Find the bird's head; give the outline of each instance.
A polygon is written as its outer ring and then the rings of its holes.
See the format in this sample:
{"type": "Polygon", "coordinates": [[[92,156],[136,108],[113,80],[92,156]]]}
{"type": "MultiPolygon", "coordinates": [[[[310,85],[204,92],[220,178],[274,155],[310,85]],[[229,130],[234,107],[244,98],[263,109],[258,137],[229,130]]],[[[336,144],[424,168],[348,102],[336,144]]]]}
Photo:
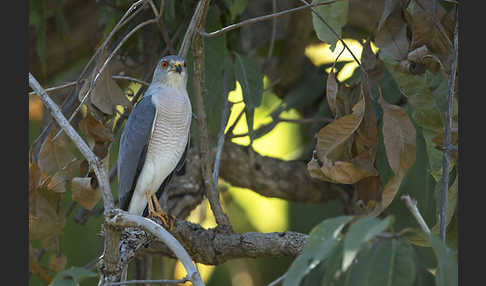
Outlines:
{"type": "Polygon", "coordinates": [[[186,88],[187,78],[187,64],[185,59],[179,56],[173,55],[169,55],[171,56],[166,56],[160,59],[154,71],[153,82],[163,84],[171,87],[178,88],[186,88]]]}

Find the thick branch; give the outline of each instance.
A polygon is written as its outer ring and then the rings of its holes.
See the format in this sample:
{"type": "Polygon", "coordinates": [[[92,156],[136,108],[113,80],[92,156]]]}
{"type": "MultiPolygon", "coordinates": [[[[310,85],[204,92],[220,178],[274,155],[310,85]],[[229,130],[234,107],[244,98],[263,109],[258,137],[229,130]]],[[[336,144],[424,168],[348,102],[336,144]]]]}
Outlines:
{"type": "Polygon", "coordinates": [[[153,235],[174,253],[177,258],[181,261],[187,272],[188,279],[192,281],[195,286],[203,286],[204,284],[198,271],[187,252],[177,240],[160,225],[146,218],[136,215],[129,214],[122,211],[118,210],[113,212],[107,220],[108,224],[118,227],[132,227],[141,228],[153,235]]]}
{"type": "MultiPolygon", "coordinates": [[[[295,257],[301,252],[308,235],[289,231],[268,233],[250,232],[241,234],[231,233],[222,233],[214,229],[204,229],[200,225],[177,219],[174,228],[171,232],[174,236],[188,251],[193,260],[199,263],[210,265],[218,265],[232,259],[243,258],[253,258],[271,256],[288,256],[295,257]]],[[[164,244],[154,240],[143,252],[152,254],[174,256],[164,244]]]]}
{"type": "Polygon", "coordinates": [[[311,178],[307,170],[306,163],[301,161],[286,161],[270,157],[262,156],[250,148],[235,144],[236,143],[226,142],[223,154],[221,160],[220,177],[232,185],[251,189],[260,194],[269,197],[275,197],[293,201],[312,203],[321,203],[337,198],[339,193],[339,186],[311,178]],[[254,162],[249,161],[250,153],[254,153],[254,162]]]}

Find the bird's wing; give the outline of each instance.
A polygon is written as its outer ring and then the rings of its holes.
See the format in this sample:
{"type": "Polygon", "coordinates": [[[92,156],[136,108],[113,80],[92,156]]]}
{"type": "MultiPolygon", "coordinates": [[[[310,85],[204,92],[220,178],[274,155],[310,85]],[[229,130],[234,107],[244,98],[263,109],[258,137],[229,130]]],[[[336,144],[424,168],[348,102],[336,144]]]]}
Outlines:
{"type": "Polygon", "coordinates": [[[124,210],[127,210],[135,187],[135,183],[144,163],[148,145],[152,131],[152,127],[156,112],[155,106],[152,104],[151,95],[146,94],[136,105],[125,124],[121,138],[120,143],[117,165],[118,176],[118,187],[119,207],[124,210]]]}

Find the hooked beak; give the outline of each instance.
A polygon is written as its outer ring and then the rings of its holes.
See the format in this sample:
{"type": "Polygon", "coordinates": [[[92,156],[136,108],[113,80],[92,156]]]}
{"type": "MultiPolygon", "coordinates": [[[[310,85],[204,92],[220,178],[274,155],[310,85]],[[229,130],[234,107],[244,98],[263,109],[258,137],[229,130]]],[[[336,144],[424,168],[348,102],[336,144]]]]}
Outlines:
{"type": "Polygon", "coordinates": [[[180,64],[176,64],[175,67],[176,71],[180,74],[182,71],[182,66],[180,64]]]}

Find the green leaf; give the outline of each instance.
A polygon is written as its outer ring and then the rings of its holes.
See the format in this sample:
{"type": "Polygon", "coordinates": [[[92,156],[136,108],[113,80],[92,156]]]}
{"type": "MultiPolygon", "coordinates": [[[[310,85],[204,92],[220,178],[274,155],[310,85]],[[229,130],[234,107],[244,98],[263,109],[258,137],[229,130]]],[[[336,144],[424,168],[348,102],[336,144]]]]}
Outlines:
{"type": "Polygon", "coordinates": [[[372,242],[368,242],[363,245],[355,261],[350,267],[345,276],[345,282],[338,285],[355,286],[372,286],[391,285],[395,286],[408,285],[413,285],[416,274],[416,269],[414,260],[415,256],[412,246],[398,239],[380,239],[372,242]]]}
{"type": "MultiPolygon", "coordinates": [[[[373,265],[373,261],[375,253],[377,249],[374,244],[368,242],[363,245],[356,258],[356,263],[352,264],[350,268],[343,276],[345,276],[345,283],[339,285],[347,285],[372,286],[366,284],[369,279],[369,276],[374,274],[373,265]]],[[[339,266],[339,271],[341,271],[341,259],[339,266]]]]}
{"type": "Polygon", "coordinates": [[[257,63],[249,57],[235,53],[236,57],[235,66],[235,78],[240,83],[242,90],[242,94],[245,105],[247,125],[248,125],[248,132],[250,136],[250,140],[253,140],[253,131],[254,109],[260,105],[262,99],[263,85],[263,76],[257,63]]]}
{"type": "MultiPolygon", "coordinates": [[[[221,121],[221,114],[223,110],[225,102],[225,91],[223,87],[223,74],[225,69],[227,69],[227,65],[225,65],[230,57],[230,55],[226,47],[226,37],[224,34],[223,36],[214,38],[205,38],[204,41],[204,58],[205,70],[204,74],[205,106],[207,115],[208,127],[211,137],[216,137],[220,129],[221,121]]],[[[220,11],[215,5],[209,9],[205,26],[208,31],[216,30],[222,27],[220,20],[220,11]]],[[[216,140],[211,140],[212,144],[216,142],[216,140]]]]}
{"type": "Polygon", "coordinates": [[[78,286],[81,281],[86,278],[96,277],[98,275],[92,271],[82,267],[72,267],[68,269],[60,272],[54,277],[49,286],[78,286]]]}
{"type": "Polygon", "coordinates": [[[390,224],[391,219],[388,217],[383,220],[373,217],[365,217],[353,223],[350,227],[344,238],[344,244],[342,266],[342,270],[346,271],[353,261],[360,249],[363,244],[373,238],[378,234],[384,231],[390,224]]]}
{"type": "Polygon", "coordinates": [[[414,257],[416,272],[416,276],[414,286],[425,286],[434,285],[434,276],[426,268],[435,268],[435,256],[432,249],[429,247],[424,247],[414,246],[414,253],[415,253],[414,257]]]}
{"type": "Polygon", "coordinates": [[[282,286],[298,285],[305,275],[306,275],[328,256],[338,242],[338,237],[343,227],[353,218],[350,216],[340,216],[338,217],[325,220],[312,229],[310,233],[301,255],[296,258],[288,270],[286,278],[282,286]]]}
{"type": "Polygon", "coordinates": [[[322,286],[335,286],[342,285],[344,281],[345,276],[340,274],[342,274],[341,267],[341,263],[343,255],[343,243],[341,239],[338,244],[332,251],[325,263],[325,270],[324,274],[322,278],[322,286]]]}
{"type": "Polygon", "coordinates": [[[390,285],[397,286],[405,286],[412,285],[415,279],[416,272],[412,246],[397,239],[388,239],[377,243],[378,245],[372,262],[373,272],[368,277],[367,285],[380,286],[386,286],[390,285]]]}
{"type": "MultiPolygon", "coordinates": [[[[343,0],[327,5],[323,5],[313,8],[327,23],[341,38],[342,32],[342,28],[347,22],[349,2],[348,0],[343,0]]],[[[331,45],[331,50],[334,50],[338,39],[336,36],[320,18],[313,13],[312,14],[312,18],[314,29],[318,38],[322,41],[331,45]]],[[[322,0],[313,0],[311,4],[322,2],[322,0]]]]}
{"type": "Polygon", "coordinates": [[[434,250],[437,260],[438,266],[435,277],[436,286],[454,286],[458,285],[458,266],[455,255],[438,237],[433,234],[429,234],[428,238],[431,245],[434,250]]]}
{"type": "Polygon", "coordinates": [[[388,70],[394,79],[402,93],[408,98],[408,102],[412,108],[412,117],[421,127],[434,130],[438,130],[442,129],[442,123],[441,108],[439,108],[440,100],[437,94],[443,92],[443,84],[438,84],[439,76],[427,70],[425,74],[419,75],[415,75],[399,71],[395,69],[397,65],[389,61],[384,61],[386,69],[388,70]]]}

